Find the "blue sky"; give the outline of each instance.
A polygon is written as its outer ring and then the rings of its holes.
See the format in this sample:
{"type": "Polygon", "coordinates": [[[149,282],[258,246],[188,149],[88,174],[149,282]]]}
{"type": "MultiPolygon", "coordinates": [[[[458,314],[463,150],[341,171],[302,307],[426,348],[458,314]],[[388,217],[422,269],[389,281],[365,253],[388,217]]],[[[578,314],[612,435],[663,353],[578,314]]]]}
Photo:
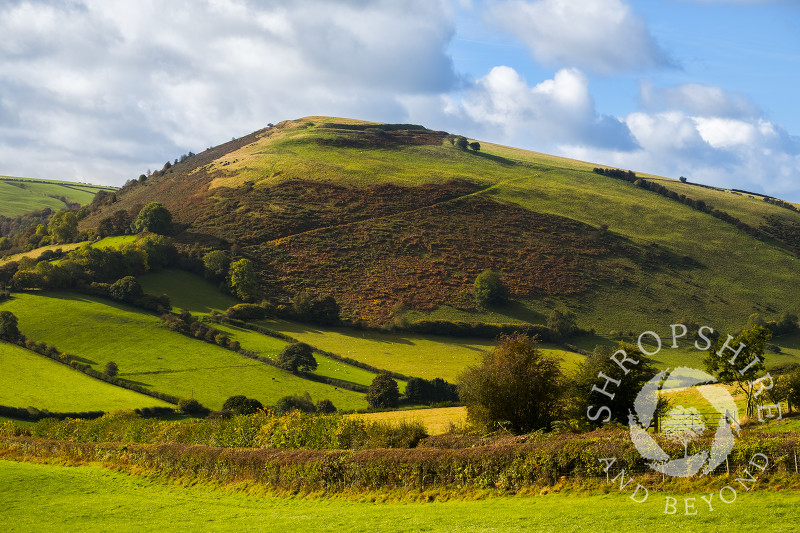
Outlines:
{"type": "Polygon", "coordinates": [[[800,1],[765,0],[370,0],[257,0],[0,0],[0,174],[77,180],[118,185],[191,150],[195,152],[278,121],[312,115],[333,115],[388,122],[413,122],[479,139],[650,173],[761,192],[800,202],[800,108],[794,101],[800,81],[800,1]]]}

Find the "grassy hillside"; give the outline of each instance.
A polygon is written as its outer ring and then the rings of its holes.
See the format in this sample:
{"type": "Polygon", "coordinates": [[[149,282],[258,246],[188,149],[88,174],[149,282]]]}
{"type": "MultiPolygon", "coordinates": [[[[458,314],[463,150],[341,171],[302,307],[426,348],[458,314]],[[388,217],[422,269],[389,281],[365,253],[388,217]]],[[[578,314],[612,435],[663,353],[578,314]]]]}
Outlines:
{"type": "Polygon", "coordinates": [[[79,183],[0,176],[0,216],[12,217],[48,207],[54,211],[68,207],[67,203],[77,203],[83,205],[90,203],[99,189],[111,190],[115,188],[79,183]]]}
{"type": "Polygon", "coordinates": [[[94,379],[64,365],[14,345],[0,343],[0,405],[25,408],[32,407],[53,412],[64,412],[107,411],[156,406],[172,406],[162,401],[94,379]]]}
{"type": "Polygon", "coordinates": [[[290,394],[309,392],[314,400],[328,398],[338,407],[344,409],[366,408],[366,403],[361,394],[302,379],[268,365],[246,358],[228,350],[172,332],[162,326],[158,317],[140,312],[132,308],[95,298],[69,293],[47,293],[43,294],[17,294],[13,299],[0,304],[0,310],[12,311],[18,318],[20,330],[28,337],[57,346],[60,350],[77,356],[101,371],[109,360],[117,363],[120,377],[154,390],[182,397],[195,397],[211,409],[219,409],[229,396],[240,394],[257,399],[266,405],[274,404],[280,397],[290,394]]]}
{"type": "Polygon", "coordinates": [[[762,233],[760,241],[730,222],[628,182],[591,172],[596,165],[485,143],[479,152],[458,150],[447,134],[409,125],[388,125],[312,116],[279,124],[209,150],[118,193],[119,202],[101,206],[81,224],[88,229],[116,211],[158,200],[168,206],[181,228],[174,237],[185,244],[226,249],[233,246],[255,263],[265,298],[284,304],[302,290],[335,295],[346,317],[378,324],[404,314],[413,319],[446,314],[449,319],[541,322],[554,307],[577,311],[582,326],[604,332],[614,329],[644,329],[684,318],[728,328],[739,327],[753,311],[772,319],[783,310],[800,312],[800,284],[795,283],[799,262],[793,251],[795,229],[800,228],[800,213],[743,194],[643,176],[695,201],[702,201],[762,233]],[[473,305],[470,292],[475,275],[490,267],[504,272],[516,304],[489,314],[473,305]]]}

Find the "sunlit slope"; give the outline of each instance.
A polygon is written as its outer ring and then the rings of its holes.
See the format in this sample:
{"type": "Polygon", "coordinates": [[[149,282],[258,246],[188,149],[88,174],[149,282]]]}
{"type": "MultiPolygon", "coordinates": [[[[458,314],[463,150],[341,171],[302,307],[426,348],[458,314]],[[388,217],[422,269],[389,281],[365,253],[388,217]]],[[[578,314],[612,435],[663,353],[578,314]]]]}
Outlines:
{"type": "MultiPolygon", "coordinates": [[[[514,298],[523,306],[492,311],[513,321],[545,316],[556,306],[576,310],[582,326],[604,332],[614,329],[639,329],[684,318],[730,328],[741,325],[753,311],[772,319],[783,310],[800,312],[797,258],[790,244],[768,237],[759,240],[728,222],[627,182],[591,172],[596,165],[482,142],[480,152],[459,150],[448,134],[407,125],[386,125],[321,117],[310,117],[280,124],[213,148],[120,193],[118,202],[101,208],[82,223],[88,227],[119,209],[131,209],[152,200],[168,206],[183,229],[174,236],[183,243],[226,249],[234,245],[254,262],[266,298],[285,304],[301,290],[333,294],[342,306],[344,317],[381,325],[402,309],[462,320],[491,320],[471,303],[470,290],[476,274],[490,267],[504,272],[514,298]]],[[[788,236],[800,222],[800,214],[746,195],[646,176],[691,199],[701,200],[763,232],[776,224],[788,236]]]]}
{"type": "Polygon", "coordinates": [[[49,208],[55,211],[66,208],[68,203],[89,204],[98,190],[111,188],[78,183],[28,179],[0,176],[0,215],[10,217],[45,208],[49,208]]]}
{"type": "Polygon", "coordinates": [[[13,299],[0,304],[0,310],[12,311],[18,318],[20,330],[29,338],[55,345],[60,350],[76,356],[101,371],[109,360],[118,364],[120,377],[154,390],[182,397],[195,397],[211,409],[219,409],[228,397],[239,394],[258,399],[266,405],[271,405],[284,395],[309,393],[315,401],[326,397],[341,409],[366,408],[364,395],[323,384],[302,379],[289,373],[216,346],[172,332],[162,326],[158,317],[140,312],[135,309],[96,298],[68,293],[46,293],[41,295],[16,294],[13,299]]]}
{"type": "Polygon", "coordinates": [[[157,406],[172,406],[163,401],[97,380],[67,366],[17,346],[0,342],[0,405],[23,408],[33,407],[54,412],[70,412],[107,411],[157,406]]]}

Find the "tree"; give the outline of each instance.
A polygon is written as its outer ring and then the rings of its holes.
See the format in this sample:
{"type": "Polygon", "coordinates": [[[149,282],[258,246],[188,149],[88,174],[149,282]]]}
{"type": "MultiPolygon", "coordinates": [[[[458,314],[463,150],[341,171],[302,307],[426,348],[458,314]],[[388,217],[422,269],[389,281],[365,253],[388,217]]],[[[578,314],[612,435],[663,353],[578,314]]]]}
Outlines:
{"type": "Polygon", "coordinates": [[[476,141],[477,142],[473,142],[469,143],[469,148],[476,152],[480,150],[482,148],[481,147],[480,143],[476,141]]]}
{"type": "Polygon", "coordinates": [[[468,140],[465,137],[461,136],[457,136],[455,140],[455,145],[459,148],[463,150],[465,150],[468,148],[469,144],[468,140]]]}
{"type": "Polygon", "coordinates": [[[751,417],[755,411],[756,390],[760,390],[758,378],[762,376],[765,369],[764,352],[767,342],[772,336],[772,332],[761,324],[758,316],[754,314],[750,318],[751,325],[742,331],[735,337],[730,335],[723,341],[721,337],[712,344],[703,360],[706,370],[716,376],[721,383],[733,385],[746,396],[746,416],[751,417]]]}
{"type": "Polygon", "coordinates": [[[223,405],[223,410],[228,410],[238,415],[246,415],[253,414],[264,408],[259,400],[248,398],[242,395],[237,395],[228,398],[223,405]]]}
{"type": "Polygon", "coordinates": [[[409,403],[413,403],[424,404],[428,403],[430,396],[430,385],[428,381],[422,378],[412,377],[407,382],[405,391],[405,395],[409,403]]]}
{"type": "Polygon", "coordinates": [[[574,313],[568,310],[564,312],[554,308],[548,316],[547,326],[555,340],[562,340],[568,338],[577,330],[576,317],[574,313]]]}
{"type": "MultiPolygon", "coordinates": [[[[659,372],[652,361],[645,357],[636,345],[620,342],[618,346],[596,346],[594,350],[579,366],[571,382],[568,398],[568,412],[572,418],[583,420],[587,419],[594,425],[614,421],[627,425],[629,412],[643,386],[659,372]],[[603,388],[604,378],[600,377],[601,373],[613,380],[620,381],[618,386],[612,382],[607,386],[606,394],[594,388],[603,388]],[[627,359],[633,360],[622,364],[628,371],[627,375],[617,362],[627,359]],[[607,394],[613,394],[613,399],[607,394]]],[[[661,399],[656,412],[661,413],[666,407],[666,402],[661,399]]]]}
{"type": "Polygon", "coordinates": [[[77,231],[78,219],[75,213],[68,211],[60,211],[53,214],[48,224],[48,229],[50,234],[56,243],[68,243],[73,241],[77,235],[77,231]]]}
{"type": "Polygon", "coordinates": [[[502,278],[500,273],[492,270],[485,270],[476,277],[473,287],[473,292],[476,305],[482,308],[494,305],[500,305],[508,302],[508,289],[502,278]]]}
{"type": "Polygon", "coordinates": [[[687,182],[687,178],[683,176],[682,175],[679,179],[680,182],[685,183],[687,182]]]}
{"type": "Polygon", "coordinates": [[[292,372],[301,371],[312,371],[317,369],[317,362],[313,355],[313,349],[307,344],[298,342],[288,345],[279,353],[278,360],[279,367],[292,372]]]}
{"type": "Polygon", "coordinates": [[[132,228],[135,233],[140,233],[144,231],[160,234],[165,234],[169,231],[172,220],[172,216],[168,209],[161,204],[156,202],[151,202],[142,208],[133,223],[132,228]]]}
{"type": "Polygon", "coordinates": [[[106,363],[104,371],[105,374],[110,377],[114,377],[117,376],[118,372],[118,366],[115,362],[111,361],[110,361],[106,363]]]}
{"type": "Polygon", "coordinates": [[[458,394],[467,407],[468,419],[477,425],[489,428],[504,427],[516,433],[523,433],[546,428],[560,416],[564,384],[559,361],[553,357],[544,355],[538,348],[536,339],[521,333],[501,336],[498,344],[492,352],[485,355],[480,365],[468,369],[459,379],[458,394]]]}
{"type": "Polygon", "coordinates": [[[257,279],[253,270],[251,261],[244,258],[234,262],[230,265],[228,274],[229,284],[234,294],[242,300],[248,300],[255,297],[258,289],[257,279]]]}
{"type": "Polygon", "coordinates": [[[314,299],[311,302],[310,311],[311,319],[316,323],[327,325],[336,323],[339,319],[340,307],[332,295],[326,295],[320,298],[314,299]]]}
{"type": "Polygon", "coordinates": [[[398,406],[399,402],[399,389],[396,381],[388,374],[383,373],[376,376],[369,387],[366,395],[366,399],[370,407],[377,408],[394,408],[398,406]]]}
{"type": "Polygon", "coordinates": [[[203,262],[205,269],[206,277],[217,282],[224,278],[230,266],[230,260],[225,252],[221,250],[214,250],[203,255],[203,262]]]}
{"type": "Polygon", "coordinates": [[[109,293],[113,299],[128,303],[133,303],[144,295],[144,291],[136,278],[132,276],[126,276],[109,285],[109,293]]]}
{"type": "Polygon", "coordinates": [[[0,339],[10,342],[17,342],[22,336],[18,328],[18,319],[11,311],[0,311],[0,339]]]}

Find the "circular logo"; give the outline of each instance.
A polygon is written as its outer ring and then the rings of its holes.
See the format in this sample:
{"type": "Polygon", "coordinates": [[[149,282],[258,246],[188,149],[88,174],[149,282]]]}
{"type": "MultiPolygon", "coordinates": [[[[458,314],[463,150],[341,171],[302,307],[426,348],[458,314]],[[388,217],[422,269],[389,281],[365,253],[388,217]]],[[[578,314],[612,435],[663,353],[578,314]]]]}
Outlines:
{"type": "Polygon", "coordinates": [[[634,403],[634,412],[629,412],[629,424],[632,441],[642,457],[649,460],[648,466],[654,470],[673,477],[691,477],[699,472],[703,475],[709,474],[726,459],[735,444],[731,424],[738,428],[735,418],[736,409],[735,402],[726,388],[718,384],[717,379],[703,371],[686,367],[679,367],[670,372],[662,371],[646,383],[639,392],[634,403]],[[713,409],[712,416],[719,414],[716,431],[711,448],[688,456],[688,444],[706,429],[704,416],[695,407],[685,408],[679,405],[667,412],[661,425],[662,431],[667,437],[684,445],[684,456],[680,458],[671,458],[651,436],[647,431],[656,413],[660,391],[695,388],[709,403],[713,409]]]}

